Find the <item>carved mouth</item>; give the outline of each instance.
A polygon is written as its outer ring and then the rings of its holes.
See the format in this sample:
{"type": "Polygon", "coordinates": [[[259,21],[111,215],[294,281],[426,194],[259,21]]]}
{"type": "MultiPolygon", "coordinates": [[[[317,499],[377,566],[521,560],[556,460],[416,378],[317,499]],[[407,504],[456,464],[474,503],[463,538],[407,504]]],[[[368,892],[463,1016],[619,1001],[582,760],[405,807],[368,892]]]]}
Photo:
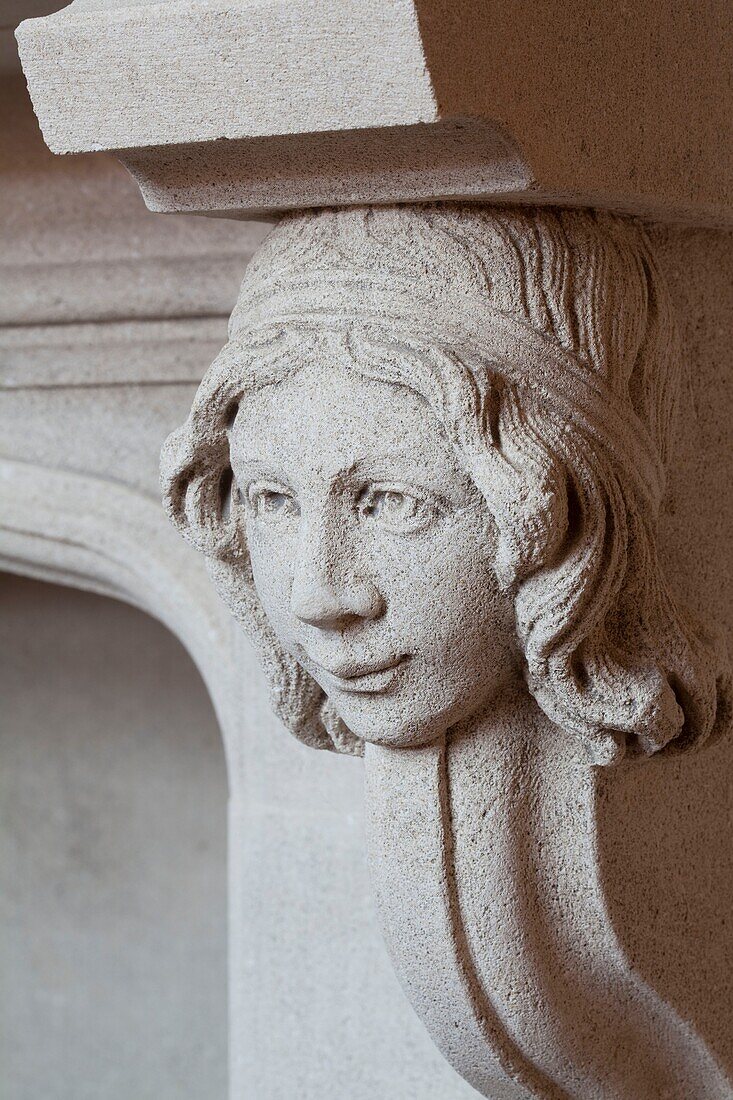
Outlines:
{"type": "Polygon", "coordinates": [[[406,654],[389,659],[389,661],[370,664],[346,662],[332,669],[324,666],[319,666],[339,690],[355,693],[370,693],[383,691],[393,683],[397,676],[401,667],[410,660],[410,656],[406,654]]]}

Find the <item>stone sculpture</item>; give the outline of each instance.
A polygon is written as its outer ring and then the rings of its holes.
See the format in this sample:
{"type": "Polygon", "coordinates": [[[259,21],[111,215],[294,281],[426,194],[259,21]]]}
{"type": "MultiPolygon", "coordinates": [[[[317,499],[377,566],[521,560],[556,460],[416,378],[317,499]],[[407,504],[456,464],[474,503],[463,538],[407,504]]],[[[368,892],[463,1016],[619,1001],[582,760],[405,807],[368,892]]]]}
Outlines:
{"type": "Polygon", "coordinates": [[[661,762],[716,740],[729,723],[729,671],[722,644],[675,602],[660,568],[655,538],[679,392],[681,362],[671,307],[643,228],[633,220],[601,212],[440,205],[293,213],[271,233],[248,268],[225,347],[205,377],[187,421],[163,447],[163,482],[167,511],[184,536],[205,554],[214,583],[261,653],[278,716],[307,745],[365,755],[370,862],[388,947],[408,995],[443,1054],[482,1095],[496,1097],[731,1097],[725,1059],[624,952],[611,919],[598,855],[600,814],[618,776],[653,756],[661,762]]]}

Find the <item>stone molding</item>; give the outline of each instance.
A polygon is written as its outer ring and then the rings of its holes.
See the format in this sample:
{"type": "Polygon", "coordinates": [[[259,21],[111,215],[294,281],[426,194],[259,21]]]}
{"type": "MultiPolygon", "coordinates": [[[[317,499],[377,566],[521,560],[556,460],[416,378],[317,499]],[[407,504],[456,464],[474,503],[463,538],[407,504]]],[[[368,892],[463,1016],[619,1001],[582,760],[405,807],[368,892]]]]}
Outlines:
{"type": "Polygon", "coordinates": [[[219,318],[205,320],[192,318],[175,321],[138,321],[76,324],[22,325],[0,328],[0,351],[3,355],[0,370],[0,390],[81,389],[131,385],[197,385],[201,376],[201,360],[215,352],[221,341],[222,324],[219,318]],[[155,374],[151,379],[150,357],[155,356],[155,374]]]}
{"type": "MultiPolygon", "coordinates": [[[[171,540],[154,501],[134,488],[94,476],[1,458],[0,465],[3,493],[1,556],[3,568],[124,600],[160,620],[187,647],[211,691],[226,641],[226,618],[220,614],[218,605],[211,599],[206,576],[186,550],[171,540]]],[[[218,688],[211,695],[218,699],[218,688]]]]}
{"type": "MultiPolygon", "coordinates": [[[[5,125],[5,154],[0,172],[4,217],[3,252],[0,258],[0,279],[4,291],[0,305],[0,325],[5,329],[65,327],[95,323],[182,321],[225,319],[231,311],[244,265],[268,227],[256,224],[234,224],[207,219],[166,219],[154,217],[145,208],[129,175],[113,157],[89,155],[55,157],[43,144],[21,74],[0,73],[0,87],[5,125]]],[[[196,380],[201,378],[202,358],[196,380]]]]}

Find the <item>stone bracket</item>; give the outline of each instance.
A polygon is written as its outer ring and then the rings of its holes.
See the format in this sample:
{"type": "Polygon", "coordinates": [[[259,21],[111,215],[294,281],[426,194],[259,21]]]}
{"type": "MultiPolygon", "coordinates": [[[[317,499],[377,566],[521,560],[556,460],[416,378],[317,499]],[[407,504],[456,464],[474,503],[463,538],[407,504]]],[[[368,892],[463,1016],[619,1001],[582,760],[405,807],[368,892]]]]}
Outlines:
{"type": "Polygon", "coordinates": [[[77,0],[67,8],[46,18],[25,21],[17,33],[25,73],[46,141],[55,152],[114,151],[134,173],[152,210],[252,216],[303,206],[466,198],[603,207],[663,220],[718,225],[731,223],[730,115],[727,82],[731,61],[730,7],[719,0],[694,13],[683,6],[629,8],[623,1],[496,5],[480,0],[461,0],[447,7],[441,0],[326,0],[271,0],[233,5],[216,0],[163,0],[159,3],[77,0]]]}

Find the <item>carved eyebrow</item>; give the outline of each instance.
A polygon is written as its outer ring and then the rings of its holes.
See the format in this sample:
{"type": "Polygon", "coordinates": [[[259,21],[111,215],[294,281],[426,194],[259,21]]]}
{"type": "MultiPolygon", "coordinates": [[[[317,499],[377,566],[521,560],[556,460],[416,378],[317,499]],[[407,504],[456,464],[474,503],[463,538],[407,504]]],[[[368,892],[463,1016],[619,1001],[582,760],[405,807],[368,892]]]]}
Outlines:
{"type": "Polygon", "coordinates": [[[379,456],[369,456],[357,460],[342,472],[350,476],[365,476],[387,480],[410,480],[414,478],[426,487],[433,487],[439,490],[445,488],[446,481],[451,480],[465,485],[471,483],[469,476],[459,467],[458,462],[453,469],[443,463],[437,462],[422,463],[406,452],[396,452],[392,454],[387,453],[379,456]]]}
{"type": "Polygon", "coordinates": [[[232,463],[235,476],[239,473],[248,479],[261,478],[278,482],[292,488],[291,480],[282,469],[265,460],[244,458],[232,463]]]}
{"type": "Polygon", "coordinates": [[[403,468],[409,467],[417,472],[424,472],[429,468],[427,464],[416,461],[412,453],[399,451],[392,453],[388,452],[375,456],[364,456],[354,461],[344,472],[359,474],[365,472],[371,474],[376,470],[384,471],[390,476],[398,465],[403,468]]]}

